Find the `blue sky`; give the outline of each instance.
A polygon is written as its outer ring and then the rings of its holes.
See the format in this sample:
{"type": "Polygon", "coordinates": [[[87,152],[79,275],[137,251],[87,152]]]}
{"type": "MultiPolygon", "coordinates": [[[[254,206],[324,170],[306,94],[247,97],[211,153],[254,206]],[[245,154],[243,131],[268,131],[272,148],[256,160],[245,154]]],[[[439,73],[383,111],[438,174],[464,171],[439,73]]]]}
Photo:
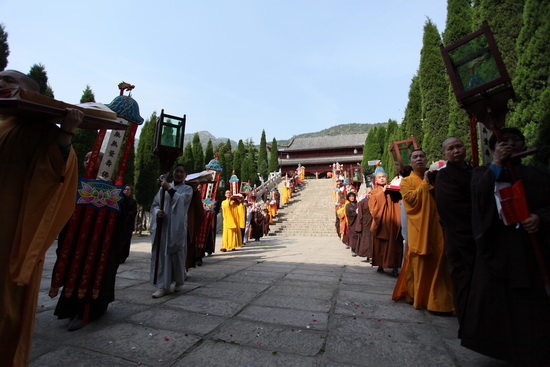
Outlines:
{"type": "Polygon", "coordinates": [[[141,115],[146,119],[155,111],[176,115],[187,114],[187,133],[206,130],[217,136],[235,140],[252,138],[257,144],[264,128],[268,141],[286,139],[298,134],[317,131],[339,124],[385,122],[390,118],[402,122],[411,79],[418,69],[424,25],[428,17],[437,25],[440,32],[444,31],[447,2],[442,0],[334,0],[178,1],[162,0],[152,1],[130,0],[85,2],[77,1],[50,1],[0,0],[0,23],[5,23],[10,49],[7,68],[27,72],[34,63],[44,63],[56,99],[71,103],[78,102],[87,84],[91,86],[98,102],[109,103],[118,93],[117,85],[121,80],[137,85],[132,94],[140,106],[141,115]]]}

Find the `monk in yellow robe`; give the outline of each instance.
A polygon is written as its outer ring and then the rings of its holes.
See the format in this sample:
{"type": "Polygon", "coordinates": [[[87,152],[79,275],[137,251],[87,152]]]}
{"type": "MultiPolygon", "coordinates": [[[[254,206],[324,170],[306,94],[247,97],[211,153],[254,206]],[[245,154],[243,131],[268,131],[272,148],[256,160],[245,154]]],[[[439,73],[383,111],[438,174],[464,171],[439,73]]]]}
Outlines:
{"type": "Polygon", "coordinates": [[[288,177],[284,177],[286,178],[283,180],[281,192],[281,202],[283,205],[288,203],[291,194],[290,191],[290,184],[288,180],[288,177]]]}
{"type": "Polygon", "coordinates": [[[223,201],[221,205],[223,220],[223,230],[221,251],[224,252],[230,250],[235,251],[238,247],[242,247],[242,239],[241,228],[245,228],[245,217],[242,212],[241,204],[238,200],[231,199],[231,193],[228,189],[225,194],[226,200],[223,201]]]}
{"type": "Polygon", "coordinates": [[[402,180],[400,190],[408,220],[408,233],[407,264],[399,276],[398,285],[405,283],[408,296],[413,298],[413,306],[418,309],[423,308],[437,312],[453,312],[454,308],[451,290],[450,276],[444,252],[444,242],[435,200],[431,192],[434,188],[430,181],[427,168],[428,161],[424,152],[420,150],[414,150],[411,155],[410,160],[413,172],[402,180]]]}
{"type": "MultiPolygon", "coordinates": [[[[77,183],[77,158],[71,146],[72,130],[82,122],[83,113],[75,109],[67,109],[67,114],[58,127],[50,122],[33,120],[12,116],[5,116],[0,122],[0,191],[3,199],[0,209],[0,364],[4,366],[28,366],[36,311],[45,253],[74,211],[77,183]]],[[[30,90],[38,91],[38,84],[21,72],[9,70],[0,72],[0,97],[17,87],[30,90]]]]}

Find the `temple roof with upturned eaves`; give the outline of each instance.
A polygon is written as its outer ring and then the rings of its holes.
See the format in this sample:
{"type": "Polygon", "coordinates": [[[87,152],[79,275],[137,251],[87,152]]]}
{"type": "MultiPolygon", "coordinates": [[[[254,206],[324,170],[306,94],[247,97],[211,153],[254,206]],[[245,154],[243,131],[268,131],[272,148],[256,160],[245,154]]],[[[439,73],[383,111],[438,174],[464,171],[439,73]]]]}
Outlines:
{"type": "Polygon", "coordinates": [[[335,148],[356,147],[363,147],[368,133],[362,134],[350,134],[330,136],[306,137],[301,137],[293,138],[288,146],[281,146],[277,148],[279,152],[299,151],[304,150],[314,150],[335,148]]]}

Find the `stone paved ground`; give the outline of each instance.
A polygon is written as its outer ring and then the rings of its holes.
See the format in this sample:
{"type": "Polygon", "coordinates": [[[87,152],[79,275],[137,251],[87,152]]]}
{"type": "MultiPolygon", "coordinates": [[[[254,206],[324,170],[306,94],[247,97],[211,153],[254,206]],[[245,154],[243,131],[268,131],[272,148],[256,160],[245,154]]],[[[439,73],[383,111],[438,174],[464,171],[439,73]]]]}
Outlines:
{"type": "Polygon", "coordinates": [[[55,253],[55,245],[48,251],[41,288],[33,346],[31,366],[252,366],[319,366],[330,367],[353,366],[416,366],[497,367],[506,365],[460,347],[457,337],[457,323],[454,317],[438,316],[424,310],[415,310],[411,305],[390,301],[395,279],[388,274],[381,274],[360,258],[352,257],[336,237],[269,237],[233,252],[225,253],[218,252],[204,260],[204,265],[192,270],[182,292],[157,299],[150,297],[154,289],[149,283],[150,237],[134,238],[130,257],[118,270],[116,300],[102,318],[77,331],[67,332],[67,320],[58,320],[52,315],[57,299],[50,299],[47,295],[55,253]]]}

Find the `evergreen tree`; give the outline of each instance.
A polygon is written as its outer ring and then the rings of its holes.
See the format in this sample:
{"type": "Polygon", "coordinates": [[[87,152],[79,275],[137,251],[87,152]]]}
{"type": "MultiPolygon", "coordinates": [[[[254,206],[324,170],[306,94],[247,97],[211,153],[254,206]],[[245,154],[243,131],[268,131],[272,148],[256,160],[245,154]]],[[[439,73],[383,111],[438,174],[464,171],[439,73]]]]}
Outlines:
{"type": "Polygon", "coordinates": [[[159,188],[158,181],[161,169],[158,158],[153,154],[155,129],[157,116],[155,111],[151,116],[144,124],[140,134],[135,161],[135,198],[138,204],[141,208],[140,223],[140,233],[143,228],[144,211],[148,211],[159,188]]]}
{"type": "Polygon", "coordinates": [[[251,185],[260,183],[257,173],[258,173],[257,163],[258,161],[258,152],[256,148],[252,139],[247,139],[245,146],[246,150],[246,155],[241,165],[241,176],[240,178],[241,182],[250,181],[251,185]]]}
{"type": "MultiPolygon", "coordinates": [[[[179,157],[178,156],[177,163],[180,163],[185,165],[185,166],[189,171],[194,170],[195,159],[194,158],[193,149],[192,144],[188,143],[184,148],[183,154],[179,157]]],[[[188,173],[192,173],[194,172],[190,172],[188,173]]]]}
{"type": "Polygon", "coordinates": [[[269,162],[268,171],[271,172],[278,172],[279,170],[278,155],[277,141],[274,137],[271,145],[271,149],[269,158],[269,162]]]}
{"type": "MultiPolygon", "coordinates": [[[[368,136],[367,134],[367,136],[364,143],[363,151],[363,155],[361,165],[363,174],[370,174],[370,170],[371,170],[368,164],[369,158],[369,153],[367,152],[368,136]]],[[[369,135],[372,130],[372,127],[369,132],[369,135]]]]}
{"type": "Polygon", "coordinates": [[[404,139],[410,139],[413,135],[419,147],[421,146],[423,137],[422,128],[423,115],[422,114],[422,96],[421,94],[419,77],[416,75],[412,78],[408,97],[409,97],[405,112],[404,120],[402,126],[404,139]]]}
{"type": "Polygon", "coordinates": [[[258,160],[258,173],[265,179],[267,179],[268,168],[267,145],[266,139],[265,130],[262,130],[262,132],[259,149],[258,160]]]}
{"type": "Polygon", "coordinates": [[[236,175],[240,178],[242,174],[241,172],[242,164],[242,163],[246,157],[246,149],[242,139],[240,139],[237,145],[237,147],[233,154],[233,163],[232,170],[234,170],[236,175]]]}
{"type": "Polygon", "coordinates": [[[382,164],[389,180],[390,180],[394,177],[396,173],[393,165],[393,161],[389,152],[389,148],[393,143],[399,133],[399,127],[396,120],[389,119],[386,128],[386,132],[384,142],[384,149],[382,153],[382,164]]]}
{"type": "Polygon", "coordinates": [[[387,127],[385,126],[379,126],[377,130],[376,141],[375,141],[377,145],[378,151],[377,149],[378,154],[378,158],[377,159],[381,160],[382,158],[383,153],[386,148],[385,143],[387,127]]]}
{"type": "Polygon", "coordinates": [[[550,3],[546,1],[526,0],[523,17],[523,26],[517,42],[517,50],[519,57],[513,85],[516,93],[517,99],[516,111],[512,114],[511,125],[521,128],[526,136],[526,144],[531,147],[535,146],[540,150],[535,160],[531,157],[526,161],[548,166],[550,157],[548,151],[550,142],[547,138],[550,129],[548,117],[549,102],[548,98],[550,61],[550,50],[548,46],[550,42],[550,3]]]}
{"type": "Polygon", "coordinates": [[[424,119],[422,127],[424,134],[422,147],[429,160],[437,160],[442,156],[441,149],[441,144],[447,136],[448,128],[448,122],[449,82],[441,55],[440,49],[441,39],[436,25],[428,18],[424,27],[424,32],[419,71],[420,88],[422,97],[422,107],[424,119]]]}
{"type": "Polygon", "coordinates": [[[367,162],[368,161],[378,160],[382,158],[381,155],[381,148],[380,150],[381,145],[378,140],[379,140],[380,134],[379,132],[382,131],[385,135],[385,129],[381,126],[375,126],[369,130],[365,141],[365,145],[363,151],[363,161],[367,162]]]}
{"type": "MultiPolygon", "coordinates": [[[[73,143],[72,144],[76,154],[78,158],[78,172],[80,176],[84,176],[84,171],[83,160],[86,154],[92,150],[97,134],[97,130],[94,130],[77,128],[74,131],[73,143]]],[[[89,85],[87,85],[85,90],[84,90],[79,103],[95,102],[95,97],[89,85]]]]}
{"type": "Polygon", "coordinates": [[[211,139],[209,139],[205,151],[205,164],[207,164],[215,157],[214,152],[213,144],[211,139]]]}
{"type": "Polygon", "coordinates": [[[202,172],[205,168],[204,159],[204,155],[198,132],[194,135],[192,143],[193,159],[193,165],[188,169],[193,169],[193,172],[202,172]]]}
{"type": "MultiPolygon", "coordinates": [[[[133,146],[130,152],[130,154],[124,177],[124,184],[131,185],[132,187],[135,186],[135,163],[136,155],[135,151],[134,146],[133,146]]],[[[125,140],[124,144],[125,144],[128,137],[129,132],[129,128],[126,133],[125,140]]],[[[134,145],[135,143],[135,139],[133,143],[134,145]]]]}
{"type": "MultiPolygon", "coordinates": [[[[475,3],[473,16],[474,18],[473,31],[480,29],[482,25],[482,20],[487,20],[495,38],[498,47],[510,77],[514,78],[518,56],[516,49],[516,41],[522,28],[522,16],[525,0],[479,0],[475,3]]],[[[535,2],[545,3],[545,1],[537,1],[535,2]]],[[[539,13],[538,17],[544,16],[539,13]]]]}
{"type": "Polygon", "coordinates": [[[48,78],[46,70],[44,65],[39,63],[40,64],[34,64],[29,71],[28,76],[35,80],[39,86],[39,93],[49,97],[54,98],[53,90],[51,88],[48,83],[48,78]]]}
{"type": "Polygon", "coordinates": [[[0,23],[0,71],[6,70],[5,69],[8,64],[8,57],[10,54],[9,46],[8,41],[8,34],[5,30],[5,25],[2,23],[0,23]]]}
{"type": "MultiPolygon", "coordinates": [[[[460,40],[472,32],[473,10],[470,0],[448,0],[447,11],[446,28],[443,34],[443,39],[445,46],[452,44],[460,40]]],[[[449,83],[449,109],[448,118],[449,122],[448,137],[453,136],[460,138],[465,144],[467,151],[467,160],[471,160],[471,147],[469,129],[469,118],[465,110],[459,106],[451,86],[449,83]]]]}

